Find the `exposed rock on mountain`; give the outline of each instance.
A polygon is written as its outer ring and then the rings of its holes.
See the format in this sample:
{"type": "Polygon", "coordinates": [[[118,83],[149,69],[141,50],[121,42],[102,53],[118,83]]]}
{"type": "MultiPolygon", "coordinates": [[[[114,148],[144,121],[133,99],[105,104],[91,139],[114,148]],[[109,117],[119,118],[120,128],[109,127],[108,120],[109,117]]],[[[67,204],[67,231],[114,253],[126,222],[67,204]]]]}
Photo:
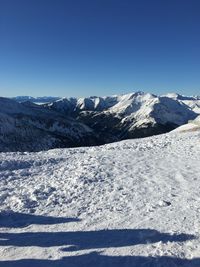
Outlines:
{"type": "Polygon", "coordinates": [[[35,100],[40,98],[31,98],[21,97],[27,101],[17,102],[11,99],[0,98],[0,151],[35,151],[44,150],[52,148],[97,145],[132,138],[139,138],[168,132],[189,121],[195,119],[200,111],[199,98],[188,98],[173,94],[166,96],[157,96],[152,94],[140,92],[116,96],[104,97],[92,97],[76,99],[77,98],[62,98],[50,103],[37,105],[35,100]]]}
{"type": "Polygon", "coordinates": [[[103,97],[93,97],[77,99],[71,98],[64,98],[52,103],[46,105],[46,107],[66,115],[69,114],[81,122],[87,125],[96,131],[102,142],[108,142],[130,138],[150,136],[151,135],[167,132],[185,123],[190,119],[194,119],[197,115],[190,107],[180,101],[166,96],[160,97],[147,93],[138,92],[119,96],[103,97]]]}

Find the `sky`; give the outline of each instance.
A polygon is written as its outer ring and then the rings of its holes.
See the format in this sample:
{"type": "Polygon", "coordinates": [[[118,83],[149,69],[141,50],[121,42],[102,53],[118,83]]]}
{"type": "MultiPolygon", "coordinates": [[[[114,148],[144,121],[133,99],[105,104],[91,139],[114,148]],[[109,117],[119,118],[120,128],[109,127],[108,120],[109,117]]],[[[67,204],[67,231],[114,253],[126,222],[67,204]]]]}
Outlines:
{"type": "Polygon", "coordinates": [[[125,93],[139,91],[150,92],[156,94],[164,94],[168,92],[176,92],[187,95],[200,95],[200,0],[194,0],[0,0],[0,96],[9,96],[25,95],[38,96],[72,96],[81,97],[95,95],[99,96],[125,93]]]}

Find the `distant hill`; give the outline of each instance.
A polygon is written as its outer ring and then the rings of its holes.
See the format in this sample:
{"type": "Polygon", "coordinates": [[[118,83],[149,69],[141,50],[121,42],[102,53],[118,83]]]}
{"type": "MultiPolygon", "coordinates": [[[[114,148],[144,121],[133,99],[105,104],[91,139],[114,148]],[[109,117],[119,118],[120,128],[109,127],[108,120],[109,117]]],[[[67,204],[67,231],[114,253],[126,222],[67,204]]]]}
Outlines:
{"type": "Polygon", "coordinates": [[[47,103],[55,101],[61,98],[59,97],[55,97],[49,96],[39,97],[23,96],[15,96],[17,97],[13,97],[12,99],[18,102],[23,102],[30,101],[36,103],[47,103]]]}

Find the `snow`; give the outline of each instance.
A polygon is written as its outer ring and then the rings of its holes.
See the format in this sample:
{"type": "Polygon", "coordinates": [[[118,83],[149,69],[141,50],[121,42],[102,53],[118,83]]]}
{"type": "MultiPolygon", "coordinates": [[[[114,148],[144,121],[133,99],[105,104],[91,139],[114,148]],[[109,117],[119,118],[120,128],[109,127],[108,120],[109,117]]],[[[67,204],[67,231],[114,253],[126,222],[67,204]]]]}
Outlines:
{"type": "Polygon", "coordinates": [[[65,149],[57,149],[34,153],[23,152],[5,153],[0,153],[0,246],[0,267],[18,267],[89,266],[125,266],[130,267],[151,266],[200,266],[200,235],[199,231],[200,223],[200,190],[199,179],[200,167],[199,163],[200,153],[200,131],[183,133],[175,132],[143,139],[128,140],[97,147],[65,149]]]}
{"type": "MultiPolygon", "coordinates": [[[[158,96],[138,91],[134,93],[104,97],[99,97],[93,96],[86,98],[66,98],[58,99],[51,103],[47,103],[43,105],[37,105],[31,101],[39,101],[43,98],[17,97],[19,102],[12,99],[0,97],[0,152],[17,151],[38,151],[62,147],[72,147],[103,144],[114,141],[130,138],[142,137],[167,132],[196,118],[200,113],[200,103],[198,97],[194,98],[177,95],[163,96],[158,96]],[[23,100],[28,99],[28,101],[21,103],[19,99],[23,100]],[[185,103],[189,100],[189,104],[185,103]]],[[[54,97],[45,97],[42,99],[53,99],[57,99],[54,97]]]]}
{"type": "Polygon", "coordinates": [[[168,123],[171,123],[175,125],[181,125],[186,123],[190,119],[194,119],[200,112],[200,101],[196,98],[187,97],[174,94],[169,94],[166,96],[157,96],[149,93],[139,92],[132,93],[115,96],[105,97],[93,97],[74,99],[76,98],[70,99],[64,98],[52,103],[46,105],[48,107],[60,112],[67,114],[73,114],[74,111],[79,111],[83,110],[101,112],[104,114],[112,114],[112,115],[122,119],[122,125],[124,121],[128,121],[132,123],[131,127],[133,128],[138,125],[151,124],[152,122],[157,123],[164,125],[168,123]]]}
{"type": "Polygon", "coordinates": [[[31,102],[19,103],[11,99],[0,97],[0,151],[38,151],[58,147],[69,146],[88,145],[87,141],[91,138],[95,139],[95,135],[90,127],[77,121],[71,117],[65,116],[54,111],[38,105],[31,102]]]}
{"type": "Polygon", "coordinates": [[[199,131],[200,129],[200,116],[199,116],[194,120],[190,121],[186,124],[183,125],[179,127],[172,131],[175,132],[182,132],[195,131],[199,131]]]}
{"type": "Polygon", "coordinates": [[[199,126],[192,122],[193,123],[188,123],[179,127],[172,131],[176,132],[180,132],[191,131],[195,131],[200,129],[200,126],[199,126]]]}
{"type": "Polygon", "coordinates": [[[15,96],[17,97],[13,97],[12,99],[20,103],[23,102],[30,101],[34,103],[41,104],[47,103],[55,101],[62,98],[58,97],[48,96],[39,97],[25,96],[15,96]]]}
{"type": "Polygon", "coordinates": [[[183,100],[181,101],[190,100],[200,100],[200,96],[191,96],[181,95],[177,93],[168,93],[165,95],[164,96],[178,100],[183,100]]]}
{"type": "Polygon", "coordinates": [[[200,114],[200,96],[188,96],[190,97],[182,95],[181,95],[174,93],[168,93],[166,96],[166,97],[171,98],[180,102],[181,103],[182,103],[187,106],[196,113],[199,114],[200,114]]]}
{"type": "Polygon", "coordinates": [[[83,98],[71,98],[63,97],[65,98],[48,96],[40,97],[22,96],[18,96],[11,99],[15,100],[19,103],[29,101],[39,104],[43,104],[47,106],[52,107],[61,111],[70,112],[77,109],[82,110],[94,110],[101,111],[109,109],[113,112],[118,113],[131,113],[131,107],[133,107],[133,112],[136,108],[132,106],[135,104],[137,109],[137,104],[141,105],[147,101],[155,99],[163,98],[164,97],[184,104],[196,113],[200,114],[200,96],[188,96],[182,95],[175,93],[169,93],[165,95],[157,96],[153,94],[147,93],[140,91],[132,93],[117,95],[100,97],[94,96],[83,98]]]}

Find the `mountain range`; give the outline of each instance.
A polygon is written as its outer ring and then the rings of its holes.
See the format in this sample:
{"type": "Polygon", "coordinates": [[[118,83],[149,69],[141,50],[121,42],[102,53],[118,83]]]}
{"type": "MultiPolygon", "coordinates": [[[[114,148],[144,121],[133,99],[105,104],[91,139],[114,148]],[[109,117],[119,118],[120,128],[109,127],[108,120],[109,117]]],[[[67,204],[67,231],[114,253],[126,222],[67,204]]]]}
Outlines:
{"type": "Polygon", "coordinates": [[[36,97],[38,98],[20,96],[15,98],[0,98],[0,151],[34,151],[47,150],[53,148],[98,145],[128,139],[145,137],[168,132],[182,125],[186,124],[189,120],[193,120],[200,115],[200,97],[189,97],[176,94],[170,94],[159,96],[153,94],[141,92],[103,97],[94,96],[83,98],[36,97]]]}

